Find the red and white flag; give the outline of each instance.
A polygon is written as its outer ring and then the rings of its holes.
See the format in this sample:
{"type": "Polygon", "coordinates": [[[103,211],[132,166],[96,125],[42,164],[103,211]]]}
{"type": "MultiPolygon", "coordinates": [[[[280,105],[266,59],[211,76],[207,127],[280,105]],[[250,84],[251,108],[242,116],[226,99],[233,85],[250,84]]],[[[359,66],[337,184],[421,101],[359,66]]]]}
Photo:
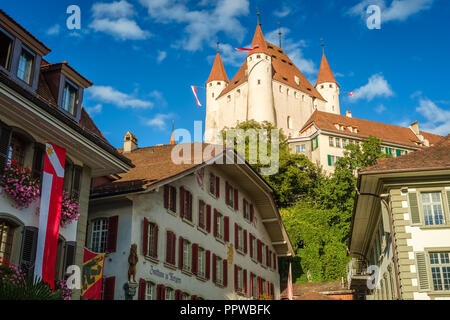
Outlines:
{"type": "Polygon", "coordinates": [[[195,86],[191,86],[192,90],[196,100],[197,105],[200,107],[202,107],[202,106],[198,98],[197,92],[197,88],[199,87],[195,86]]]}
{"type": "Polygon", "coordinates": [[[354,92],[348,92],[349,96],[354,96],[354,92]]]}
{"type": "Polygon", "coordinates": [[[255,46],[251,48],[235,48],[236,50],[241,51],[247,52],[252,51],[259,48],[259,46],[255,46]]]}
{"type": "Polygon", "coordinates": [[[39,226],[34,274],[54,288],[55,272],[55,265],[60,222],[65,166],[66,150],[63,148],[48,142],[46,148],[41,197],[39,221],[39,226]]]}
{"type": "Polygon", "coordinates": [[[287,288],[288,298],[289,300],[293,300],[293,292],[292,275],[292,271],[291,264],[290,262],[289,270],[288,281],[287,288]]]}

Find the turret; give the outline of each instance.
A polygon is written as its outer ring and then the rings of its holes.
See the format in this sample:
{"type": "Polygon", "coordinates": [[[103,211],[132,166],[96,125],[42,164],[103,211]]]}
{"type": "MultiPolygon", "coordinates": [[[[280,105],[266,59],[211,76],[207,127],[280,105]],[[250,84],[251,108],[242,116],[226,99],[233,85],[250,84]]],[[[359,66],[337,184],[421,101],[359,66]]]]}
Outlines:
{"type": "Polygon", "coordinates": [[[315,87],[324,98],[327,101],[325,105],[325,111],[331,113],[340,114],[340,100],[339,102],[340,94],[340,87],[335,79],[327,60],[324,52],[322,58],[317,81],[315,87]]]}
{"type": "Polygon", "coordinates": [[[267,43],[266,42],[263,35],[260,24],[258,24],[255,33],[252,43],[252,48],[258,46],[258,48],[250,52],[247,57],[248,91],[248,106],[247,119],[258,121],[258,122],[267,121],[276,126],[276,119],[274,107],[272,73],[272,57],[268,53],[267,43]]]}

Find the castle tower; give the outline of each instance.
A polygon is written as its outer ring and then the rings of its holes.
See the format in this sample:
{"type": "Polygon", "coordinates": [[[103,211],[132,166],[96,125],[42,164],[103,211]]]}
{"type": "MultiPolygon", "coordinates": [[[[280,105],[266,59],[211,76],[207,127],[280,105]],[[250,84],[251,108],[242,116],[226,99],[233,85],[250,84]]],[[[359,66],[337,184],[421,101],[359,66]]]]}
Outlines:
{"type": "Polygon", "coordinates": [[[322,58],[317,81],[315,87],[327,102],[326,102],[324,111],[331,113],[340,114],[340,103],[339,99],[340,95],[340,87],[335,79],[327,60],[324,52],[322,58]]]}
{"type": "Polygon", "coordinates": [[[272,57],[267,54],[268,48],[261,29],[261,25],[258,23],[252,43],[252,48],[258,46],[258,48],[248,53],[247,60],[248,90],[248,103],[247,120],[254,120],[259,122],[266,121],[270,122],[275,126],[277,125],[276,120],[274,105],[272,74],[272,57]]]}
{"type": "Polygon", "coordinates": [[[218,42],[217,53],[213,66],[209,77],[206,83],[206,115],[205,126],[206,130],[218,128],[220,131],[222,127],[221,120],[219,110],[219,104],[217,99],[222,91],[228,86],[229,82],[219,51],[219,44],[218,42]]]}

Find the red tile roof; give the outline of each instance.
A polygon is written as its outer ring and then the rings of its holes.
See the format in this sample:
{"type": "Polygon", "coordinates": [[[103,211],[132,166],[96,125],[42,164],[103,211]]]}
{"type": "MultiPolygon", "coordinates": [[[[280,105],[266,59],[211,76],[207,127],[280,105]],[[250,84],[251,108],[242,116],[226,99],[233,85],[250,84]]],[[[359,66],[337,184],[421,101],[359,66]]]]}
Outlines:
{"type": "Polygon", "coordinates": [[[361,174],[368,173],[373,173],[381,171],[415,171],[445,169],[450,169],[450,135],[447,136],[433,146],[428,148],[417,151],[397,158],[381,159],[378,160],[376,165],[361,170],[361,174]]]}
{"type": "Polygon", "coordinates": [[[315,87],[319,84],[326,82],[336,83],[339,87],[339,84],[337,83],[326,58],[325,54],[323,54],[321,63],[318,75],[318,78],[315,87]]]}
{"type": "MultiPolygon", "coordinates": [[[[419,148],[420,146],[416,144],[419,140],[411,129],[404,127],[367,120],[350,117],[316,110],[300,131],[301,133],[303,131],[311,125],[314,124],[320,129],[333,132],[339,134],[343,134],[364,139],[373,136],[380,138],[384,142],[398,144],[406,146],[419,148]],[[356,127],[359,131],[356,133],[350,132],[348,127],[356,127]],[[336,124],[343,125],[345,129],[342,131],[336,128],[336,124]]],[[[421,132],[424,138],[428,139],[431,145],[439,141],[442,137],[431,133],[421,132]]]]}
{"type": "MultiPolygon", "coordinates": [[[[293,88],[301,91],[321,100],[325,100],[321,95],[311,84],[285,53],[282,49],[266,41],[265,40],[260,27],[258,24],[252,43],[252,47],[258,44],[259,48],[252,51],[248,54],[263,53],[272,57],[273,76],[273,80],[283,83],[293,88]],[[299,77],[299,84],[296,84],[295,77],[299,77]]],[[[247,65],[247,59],[243,64],[231,81],[229,85],[222,91],[218,98],[222,97],[232,90],[248,80],[248,76],[246,75],[247,65]]]]}
{"type": "Polygon", "coordinates": [[[214,80],[227,81],[225,82],[229,83],[229,79],[228,78],[222,61],[219,52],[218,52],[215,58],[215,60],[209,77],[207,81],[207,83],[214,80]]]}

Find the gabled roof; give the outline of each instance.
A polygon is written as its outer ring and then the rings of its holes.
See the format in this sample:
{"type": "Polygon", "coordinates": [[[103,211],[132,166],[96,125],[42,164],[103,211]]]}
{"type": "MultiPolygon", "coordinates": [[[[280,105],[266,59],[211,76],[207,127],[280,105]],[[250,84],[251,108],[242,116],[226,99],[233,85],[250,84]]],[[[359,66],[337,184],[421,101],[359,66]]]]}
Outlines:
{"type": "MultiPolygon", "coordinates": [[[[369,120],[355,118],[316,110],[311,116],[300,131],[300,133],[313,124],[319,129],[364,139],[373,136],[380,138],[384,142],[398,144],[406,146],[420,148],[415,142],[419,142],[419,140],[411,129],[404,127],[377,122],[369,120]],[[353,127],[358,129],[358,133],[350,132],[348,127],[353,127]],[[336,126],[336,124],[344,125],[344,131],[339,130],[336,126]]],[[[423,132],[419,132],[427,139],[428,139],[431,145],[439,141],[442,137],[434,134],[423,132]]]]}
{"type": "Polygon", "coordinates": [[[330,67],[326,57],[325,54],[323,54],[321,63],[318,75],[318,78],[315,87],[318,85],[322,83],[328,82],[335,83],[339,86],[339,85],[336,81],[332,71],[330,67]]]}
{"type": "MultiPolygon", "coordinates": [[[[249,52],[249,54],[262,53],[272,57],[273,76],[273,80],[280,82],[300,91],[304,92],[318,99],[325,101],[321,94],[316,90],[280,47],[274,45],[269,42],[265,41],[260,25],[258,25],[252,42],[252,48],[258,44],[259,48],[249,52]],[[296,77],[298,77],[299,84],[296,83],[296,77]]],[[[235,88],[248,81],[248,76],[246,75],[247,65],[247,59],[243,64],[231,81],[229,85],[222,91],[218,98],[222,97],[235,88]]]]}
{"type": "Polygon", "coordinates": [[[229,84],[229,80],[228,78],[219,52],[218,52],[215,58],[215,60],[209,77],[207,81],[207,83],[214,80],[218,81],[225,81],[229,84]]]}
{"type": "Polygon", "coordinates": [[[389,171],[389,172],[396,171],[417,171],[437,169],[450,169],[450,134],[441,140],[433,146],[396,158],[382,159],[378,159],[377,164],[371,167],[361,170],[361,174],[368,174],[389,171]]]}

